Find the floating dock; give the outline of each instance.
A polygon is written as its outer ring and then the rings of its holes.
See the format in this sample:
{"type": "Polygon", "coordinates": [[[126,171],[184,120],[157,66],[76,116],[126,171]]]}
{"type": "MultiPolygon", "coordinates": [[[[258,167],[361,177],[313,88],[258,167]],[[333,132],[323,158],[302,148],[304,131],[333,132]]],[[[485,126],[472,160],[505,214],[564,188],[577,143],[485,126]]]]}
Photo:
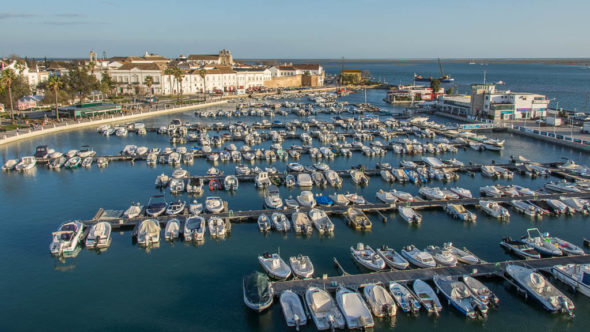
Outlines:
{"type": "MultiPolygon", "coordinates": [[[[419,200],[412,202],[406,202],[399,205],[417,209],[434,208],[442,208],[448,204],[457,204],[470,206],[477,205],[481,199],[491,201],[504,203],[513,200],[528,200],[559,199],[559,197],[572,197],[590,199],[590,193],[585,192],[583,193],[566,193],[544,194],[514,197],[487,197],[467,199],[443,200],[419,200]]],[[[157,219],[163,227],[168,220],[175,218],[184,218],[188,217],[188,208],[181,214],[172,216],[164,215],[157,217],[149,217],[143,216],[130,219],[123,218],[123,210],[104,210],[101,207],[92,219],[80,221],[87,225],[91,225],[100,221],[104,221],[109,222],[112,226],[113,230],[124,230],[134,228],[136,224],[146,219],[157,219]]],[[[227,221],[235,223],[237,222],[254,221],[262,214],[271,214],[275,212],[281,212],[288,216],[297,211],[307,212],[311,209],[307,207],[300,207],[296,209],[289,209],[273,210],[269,209],[237,211],[229,210],[226,204],[225,212],[212,214],[206,213],[201,214],[206,220],[213,216],[222,218],[227,221]]],[[[368,203],[368,204],[344,206],[319,206],[315,207],[324,211],[329,215],[344,215],[349,207],[354,207],[361,210],[366,213],[378,213],[383,218],[382,212],[391,212],[397,209],[396,205],[381,203],[368,203]]]]}
{"type": "Polygon", "coordinates": [[[503,277],[505,268],[509,264],[523,265],[536,270],[546,270],[556,265],[571,264],[585,264],[590,263],[590,255],[581,255],[579,256],[566,256],[547,258],[524,260],[515,260],[491,263],[484,263],[472,265],[458,265],[454,267],[444,267],[385,271],[360,274],[348,274],[323,278],[307,279],[298,279],[273,282],[272,287],[275,295],[278,296],[285,290],[290,290],[303,294],[308,287],[313,286],[334,291],[338,286],[342,285],[354,289],[358,289],[370,283],[380,283],[386,285],[390,282],[408,283],[418,279],[425,280],[430,280],[436,275],[460,277],[464,275],[470,275],[474,277],[503,277]]]}

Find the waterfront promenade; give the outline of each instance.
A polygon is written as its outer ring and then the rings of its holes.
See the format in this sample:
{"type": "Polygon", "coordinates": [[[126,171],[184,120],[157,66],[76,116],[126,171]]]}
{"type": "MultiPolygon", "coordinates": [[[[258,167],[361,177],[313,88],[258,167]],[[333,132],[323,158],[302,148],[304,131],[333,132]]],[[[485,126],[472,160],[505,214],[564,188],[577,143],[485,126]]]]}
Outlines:
{"type": "MultiPolygon", "coordinates": [[[[168,105],[162,109],[126,111],[118,115],[114,114],[106,115],[98,117],[70,120],[38,127],[32,128],[8,131],[0,134],[0,145],[12,143],[21,140],[64,131],[73,130],[94,126],[117,122],[134,121],[140,119],[174,113],[200,109],[227,104],[229,102],[235,100],[248,98],[248,95],[232,95],[221,97],[212,101],[196,103],[188,105],[184,105],[168,107],[168,105]]],[[[322,87],[299,90],[295,90],[283,91],[282,94],[287,95],[299,93],[326,92],[335,90],[338,87],[322,87]]],[[[276,92],[266,92],[264,93],[257,93],[252,96],[254,98],[272,95],[276,95],[276,92]]]]}

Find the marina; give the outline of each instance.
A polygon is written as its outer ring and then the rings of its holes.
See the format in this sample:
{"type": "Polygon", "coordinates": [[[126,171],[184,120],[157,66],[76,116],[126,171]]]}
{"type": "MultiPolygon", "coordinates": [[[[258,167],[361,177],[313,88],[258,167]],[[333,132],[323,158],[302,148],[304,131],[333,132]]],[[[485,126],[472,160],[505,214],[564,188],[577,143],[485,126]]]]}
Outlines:
{"type": "MultiPolygon", "coordinates": [[[[281,105],[288,115],[277,113],[273,118],[254,115],[223,117],[217,112],[236,112],[236,104],[229,103],[202,111],[216,113],[216,118],[195,115],[193,110],[144,120],[146,136],[130,131],[127,136],[100,136],[95,127],[3,146],[3,163],[34,155],[39,145],[63,153],[78,150],[59,171],[49,167],[52,158],[36,157],[29,171],[4,171],[2,200],[20,210],[3,211],[20,226],[8,228],[2,254],[17,271],[6,271],[5,293],[23,279],[55,292],[26,291],[9,306],[3,305],[3,316],[18,315],[17,311],[47,303],[59,293],[62,302],[90,319],[99,315],[73,305],[80,299],[67,291],[73,286],[82,288],[84,296],[98,300],[115,323],[132,328],[186,329],[195,324],[195,316],[227,312],[227,323],[202,322],[199,328],[245,330],[317,330],[306,294],[309,287],[327,291],[344,325],[353,323],[348,308],[340,306],[338,298],[360,298],[356,305],[366,305],[375,331],[428,329],[436,326],[442,329],[507,329],[524,322],[522,316],[535,317],[534,326],[582,327],[590,301],[559,280],[549,278],[553,265],[590,264],[586,250],[583,255],[521,259],[498,245],[508,236],[520,243],[532,226],[579,246],[588,235],[587,207],[583,202],[589,199],[584,168],[590,161],[584,154],[508,133],[489,130],[462,130],[438,116],[411,123],[411,118],[397,118],[391,107],[377,102],[384,92],[368,91],[369,97],[383,112],[316,113],[300,117],[281,105]],[[412,244],[435,255],[445,248],[442,242],[452,242],[475,256],[479,263],[421,268],[392,269],[386,260],[386,269],[370,272],[349,254],[361,242],[379,254],[385,245],[399,253],[412,244]],[[465,322],[465,316],[439,292],[433,276],[459,278],[469,274],[488,287],[499,300],[499,306],[486,311],[485,317],[465,322]],[[508,265],[520,265],[538,272],[575,303],[574,316],[550,314],[523,296],[526,290],[504,272],[508,265]],[[419,317],[408,314],[393,300],[396,312],[375,312],[368,286],[380,285],[391,298],[390,283],[398,283],[416,294],[414,280],[421,280],[434,291],[442,306],[437,315],[424,304],[419,317]],[[266,272],[257,257],[266,257],[272,269],[272,254],[278,254],[293,272],[285,281],[270,280],[272,302],[266,293],[244,306],[244,278],[253,271],[266,272]],[[81,222],[80,242],[71,253],[64,244],[51,255],[48,247],[54,238],[74,231],[59,225],[70,221],[81,222]],[[295,229],[293,213],[308,216],[316,208],[316,221],[327,215],[333,226],[332,232],[310,223],[311,233],[299,234],[295,229]],[[170,141],[176,133],[156,133],[176,119],[187,125],[186,143],[170,141]],[[349,217],[349,206],[363,213],[371,223],[371,230],[356,230],[349,217]],[[508,221],[489,216],[481,202],[496,203],[511,213],[508,221]],[[240,124],[245,131],[259,133],[260,140],[247,143],[229,127],[240,124]],[[126,324],[126,306],[146,306],[146,312],[137,313],[137,324],[126,324]],[[476,148],[482,138],[506,142],[500,151],[476,148]],[[398,209],[410,208],[422,217],[419,224],[408,224],[398,209]],[[180,154],[178,163],[158,162],[166,147],[180,154]],[[85,168],[82,144],[95,152],[92,163],[85,168]],[[335,157],[312,157],[314,149],[329,148],[335,157]],[[152,315],[161,311],[174,311],[165,325],[152,315]],[[460,219],[461,208],[449,209],[456,204],[477,217],[471,221],[460,219]],[[296,206],[303,191],[311,191],[311,200],[302,196],[302,202],[315,202],[315,206],[296,206]],[[274,145],[280,135],[287,158],[281,159],[274,145]],[[299,174],[309,174],[312,187],[299,187],[299,174]],[[264,157],[246,162],[244,153],[260,150],[264,157]],[[205,152],[200,137],[206,131],[212,151],[205,152]],[[354,119],[350,128],[340,127],[337,117],[354,119]],[[163,174],[168,178],[167,186],[155,187],[155,180],[163,174]],[[207,198],[218,198],[217,205],[209,204],[218,212],[207,212],[207,198]],[[155,163],[149,162],[149,150],[159,148],[155,163]],[[533,218],[523,212],[531,205],[539,209],[533,218]],[[16,252],[29,260],[20,262],[7,258],[16,252]],[[132,154],[121,153],[129,145],[144,153],[132,154]],[[322,141],[321,134],[333,133],[337,140],[322,141]],[[35,208],[25,211],[23,204],[35,199],[35,208]],[[423,151],[403,152],[404,143],[423,151]],[[194,300],[195,296],[211,299],[207,305],[194,300]],[[149,207],[162,213],[151,216],[144,214],[149,207]],[[276,205],[279,197],[283,206],[277,210],[263,207],[276,205]],[[269,231],[260,231],[260,223],[270,223],[269,231]],[[267,159],[265,151],[274,151],[276,159],[267,159]],[[452,149],[430,152],[441,144],[452,149]],[[267,171],[270,184],[257,175],[267,171]],[[274,213],[286,215],[286,223],[277,216],[275,227],[274,213]],[[394,118],[400,127],[385,125],[394,118]],[[338,206],[350,198],[355,204],[338,206]],[[350,157],[337,153],[348,148],[350,157]],[[374,115],[380,124],[369,125],[374,115]],[[240,151],[241,162],[231,151],[240,151]],[[514,200],[528,204],[521,209],[514,200]],[[169,205],[163,209],[157,203],[164,201],[169,205]],[[460,132],[475,132],[463,138],[460,132]],[[222,144],[212,144],[216,135],[222,144]],[[336,174],[341,184],[327,174],[336,174]],[[250,175],[237,173],[249,168],[250,175]],[[268,221],[258,222],[263,213],[268,221]],[[500,197],[487,195],[499,191],[500,197]],[[582,201],[579,211],[573,208],[582,201]],[[442,192],[444,199],[435,199],[442,192]]],[[[343,98],[353,108],[363,97],[353,93],[343,98]]],[[[63,317],[61,305],[40,315],[63,317]]],[[[280,100],[308,104],[307,95],[280,100]]],[[[268,99],[253,107],[262,109],[279,100],[268,99]]]]}

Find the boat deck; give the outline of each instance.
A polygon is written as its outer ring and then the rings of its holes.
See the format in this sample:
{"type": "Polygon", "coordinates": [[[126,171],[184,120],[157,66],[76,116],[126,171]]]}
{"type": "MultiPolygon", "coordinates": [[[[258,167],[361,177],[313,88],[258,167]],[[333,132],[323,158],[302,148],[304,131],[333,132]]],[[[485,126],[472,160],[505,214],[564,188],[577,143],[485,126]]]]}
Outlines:
{"type": "Polygon", "coordinates": [[[277,281],[272,283],[272,287],[275,295],[279,295],[286,290],[291,290],[301,294],[310,286],[314,286],[325,289],[332,290],[336,289],[340,284],[353,289],[357,289],[371,283],[376,283],[387,284],[392,281],[404,283],[411,282],[418,279],[425,280],[430,280],[435,274],[449,276],[461,276],[467,274],[477,277],[503,277],[506,265],[511,264],[523,265],[538,270],[546,270],[555,265],[575,263],[580,264],[590,263],[590,255],[582,255],[580,256],[567,256],[525,260],[513,260],[500,262],[484,263],[473,265],[458,265],[454,267],[445,267],[418,269],[396,270],[359,274],[346,274],[339,276],[333,276],[324,278],[306,279],[297,279],[285,281],[277,281]]]}

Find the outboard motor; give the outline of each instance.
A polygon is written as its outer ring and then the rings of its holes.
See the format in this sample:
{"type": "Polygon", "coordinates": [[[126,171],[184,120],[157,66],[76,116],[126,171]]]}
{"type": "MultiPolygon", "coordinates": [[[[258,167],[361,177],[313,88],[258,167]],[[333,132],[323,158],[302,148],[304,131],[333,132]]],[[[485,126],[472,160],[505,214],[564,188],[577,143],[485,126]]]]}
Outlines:
{"type": "Polygon", "coordinates": [[[561,311],[566,313],[571,317],[575,317],[575,315],[573,312],[572,308],[570,308],[568,303],[566,299],[564,297],[560,296],[558,299],[559,302],[561,306],[561,311]]]}

